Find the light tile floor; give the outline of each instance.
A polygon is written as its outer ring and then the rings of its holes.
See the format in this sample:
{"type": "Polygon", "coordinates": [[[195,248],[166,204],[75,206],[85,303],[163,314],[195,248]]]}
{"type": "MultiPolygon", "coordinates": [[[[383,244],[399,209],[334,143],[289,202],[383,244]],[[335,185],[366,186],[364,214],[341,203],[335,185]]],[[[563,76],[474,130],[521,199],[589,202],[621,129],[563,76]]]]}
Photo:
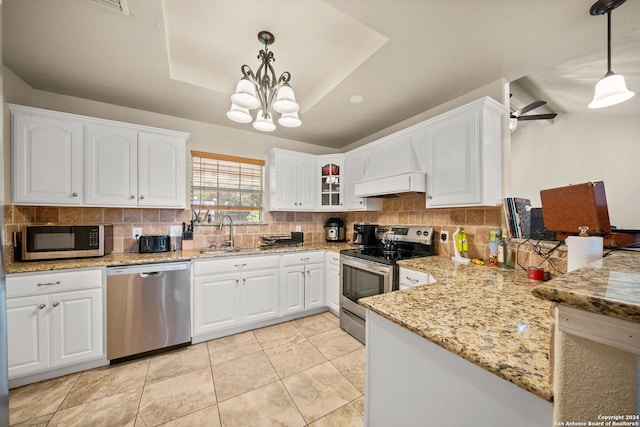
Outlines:
{"type": "Polygon", "coordinates": [[[249,426],[362,426],[364,406],[364,346],[339,328],[338,318],[328,312],[187,347],[123,364],[98,368],[10,390],[10,425],[35,426],[249,426]]]}

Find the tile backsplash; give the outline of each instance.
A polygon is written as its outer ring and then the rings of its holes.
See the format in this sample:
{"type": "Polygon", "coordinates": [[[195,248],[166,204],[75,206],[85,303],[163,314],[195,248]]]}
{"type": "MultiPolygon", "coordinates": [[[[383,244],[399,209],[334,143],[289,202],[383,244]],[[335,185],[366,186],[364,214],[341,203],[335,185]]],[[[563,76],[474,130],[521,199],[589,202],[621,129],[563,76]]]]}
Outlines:
{"type": "MultiPolygon", "coordinates": [[[[324,242],[324,224],[329,217],[341,217],[347,225],[347,238],[351,238],[354,222],[364,222],[385,225],[418,225],[433,226],[435,233],[434,239],[436,253],[441,256],[450,256],[454,252],[451,237],[448,244],[440,243],[440,231],[448,231],[450,236],[460,226],[464,227],[468,237],[469,247],[468,257],[487,259],[489,254],[488,245],[489,229],[502,228],[504,223],[502,207],[483,207],[426,209],[424,194],[416,193],[383,200],[383,211],[376,212],[320,213],[290,212],[266,212],[264,218],[265,223],[260,225],[235,225],[235,245],[241,247],[251,247],[260,245],[260,236],[267,234],[282,234],[287,235],[299,226],[304,233],[306,242],[324,242]]],[[[114,252],[134,252],[138,250],[137,241],[131,237],[134,227],[142,228],[142,234],[169,234],[170,227],[190,220],[191,214],[190,210],[174,209],[101,208],[77,207],[42,207],[5,205],[6,250],[8,261],[13,259],[12,234],[29,224],[52,222],[57,223],[114,223],[114,252]]],[[[228,237],[229,230],[226,225],[221,231],[217,225],[195,225],[193,248],[203,248],[212,245],[220,246],[228,237]]],[[[518,251],[522,265],[535,265],[543,261],[526,244],[518,251]]],[[[551,257],[559,259],[552,266],[558,270],[566,269],[566,252],[551,257]]]]}

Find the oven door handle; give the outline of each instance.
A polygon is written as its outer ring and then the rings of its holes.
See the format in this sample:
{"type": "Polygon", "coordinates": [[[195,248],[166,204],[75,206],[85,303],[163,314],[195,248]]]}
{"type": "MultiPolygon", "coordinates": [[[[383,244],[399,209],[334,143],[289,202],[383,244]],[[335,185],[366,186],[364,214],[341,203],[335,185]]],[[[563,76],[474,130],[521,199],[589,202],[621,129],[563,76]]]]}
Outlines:
{"type": "Polygon", "coordinates": [[[390,272],[391,268],[388,266],[380,264],[367,260],[360,259],[346,256],[342,256],[341,261],[343,265],[347,265],[352,267],[364,270],[374,271],[379,273],[386,274],[390,272]]]}

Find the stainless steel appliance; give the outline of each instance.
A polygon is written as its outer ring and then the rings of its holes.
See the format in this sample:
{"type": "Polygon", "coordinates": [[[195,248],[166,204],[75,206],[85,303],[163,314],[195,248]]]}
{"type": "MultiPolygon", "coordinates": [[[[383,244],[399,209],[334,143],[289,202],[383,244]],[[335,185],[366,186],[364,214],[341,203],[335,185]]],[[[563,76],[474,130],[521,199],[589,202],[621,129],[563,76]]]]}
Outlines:
{"type": "Polygon", "coordinates": [[[191,339],[190,328],[190,309],[191,303],[190,266],[189,262],[177,262],[116,267],[107,268],[107,359],[112,361],[152,351],[169,347],[190,343],[191,339]]]}
{"type": "Polygon", "coordinates": [[[340,280],[340,327],[363,343],[365,342],[365,309],[357,303],[358,299],[397,290],[399,286],[397,260],[433,255],[433,229],[429,227],[403,226],[377,226],[374,235],[374,244],[356,249],[341,251],[340,280]]]}
{"type": "Polygon", "coordinates": [[[346,241],[346,227],[342,219],[336,217],[334,218],[329,218],[324,226],[325,232],[325,240],[328,242],[342,242],[346,241]]]}
{"type": "Polygon", "coordinates": [[[354,228],[353,241],[362,247],[376,246],[376,229],[378,226],[377,224],[355,223],[354,228]]]}
{"type": "Polygon", "coordinates": [[[26,225],[23,231],[14,233],[14,259],[23,261],[91,257],[102,256],[110,253],[113,249],[113,224],[105,224],[65,225],[57,224],[46,224],[42,225],[26,225]]]}
{"type": "Polygon", "coordinates": [[[144,236],[144,235],[139,237],[139,253],[146,253],[169,252],[171,249],[171,237],[168,235],[150,235],[144,236]]]}

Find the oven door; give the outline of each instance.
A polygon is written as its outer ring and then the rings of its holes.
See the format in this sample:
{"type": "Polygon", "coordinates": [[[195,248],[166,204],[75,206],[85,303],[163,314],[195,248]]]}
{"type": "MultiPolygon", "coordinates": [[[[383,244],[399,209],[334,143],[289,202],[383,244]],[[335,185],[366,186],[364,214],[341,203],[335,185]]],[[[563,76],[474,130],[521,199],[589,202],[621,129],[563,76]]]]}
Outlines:
{"type": "Polygon", "coordinates": [[[364,319],[366,310],[365,308],[357,304],[358,299],[392,291],[393,275],[393,270],[392,266],[378,263],[353,257],[341,255],[341,282],[340,307],[364,319]]]}

